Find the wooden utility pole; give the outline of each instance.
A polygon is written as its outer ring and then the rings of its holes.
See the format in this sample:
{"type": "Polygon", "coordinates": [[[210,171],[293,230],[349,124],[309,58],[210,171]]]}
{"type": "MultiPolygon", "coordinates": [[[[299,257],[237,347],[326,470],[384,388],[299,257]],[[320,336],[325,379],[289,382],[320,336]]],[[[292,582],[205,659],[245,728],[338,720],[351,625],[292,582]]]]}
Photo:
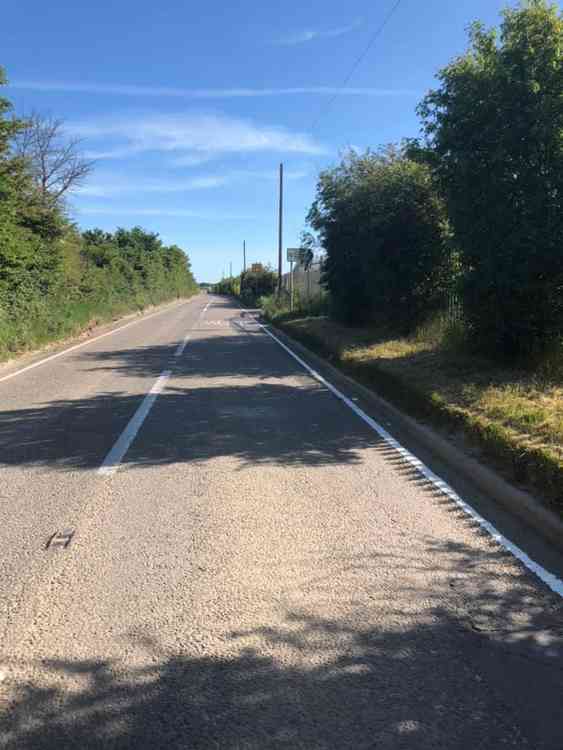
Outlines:
{"type": "Polygon", "coordinates": [[[283,239],[282,235],[283,215],[283,163],[280,163],[279,170],[279,215],[278,238],[278,296],[281,296],[282,284],[282,245],[283,239]]]}
{"type": "Polygon", "coordinates": [[[243,241],[243,271],[245,274],[246,270],[246,243],[244,239],[243,241]]]}

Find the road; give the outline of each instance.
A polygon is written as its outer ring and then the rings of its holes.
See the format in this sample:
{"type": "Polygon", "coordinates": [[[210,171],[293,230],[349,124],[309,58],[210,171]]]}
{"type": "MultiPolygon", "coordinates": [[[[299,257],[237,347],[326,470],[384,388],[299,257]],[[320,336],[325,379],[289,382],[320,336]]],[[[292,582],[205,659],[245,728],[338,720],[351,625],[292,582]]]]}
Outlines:
{"type": "MultiPolygon", "coordinates": [[[[563,746],[563,600],[491,536],[349,407],[368,409],[352,391],[347,404],[314,378],[277,342],[228,300],[202,294],[42,363],[45,355],[29,360],[34,367],[17,373],[21,364],[0,371],[0,509],[1,579],[0,748],[223,748],[228,749],[307,748],[312,750],[426,748],[562,750],[563,746]],[[46,546],[53,534],[72,529],[71,543],[46,546]]],[[[562,558],[510,520],[498,522],[530,547],[527,553],[546,562],[557,583],[563,575],[562,558]]],[[[494,505],[459,477],[446,477],[458,493],[496,523],[494,505]]]]}

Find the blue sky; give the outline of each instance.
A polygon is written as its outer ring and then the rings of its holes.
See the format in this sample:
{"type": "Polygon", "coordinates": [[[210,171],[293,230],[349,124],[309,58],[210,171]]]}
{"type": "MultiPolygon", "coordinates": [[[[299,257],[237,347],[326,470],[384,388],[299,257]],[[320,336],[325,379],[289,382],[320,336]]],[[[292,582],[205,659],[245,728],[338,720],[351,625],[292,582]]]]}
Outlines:
{"type": "Polygon", "coordinates": [[[69,132],[83,138],[83,148],[97,160],[94,173],[71,199],[72,215],[82,228],[141,225],[188,250],[198,281],[216,281],[231,261],[235,273],[242,265],[242,241],[246,238],[248,261],[277,262],[277,200],[276,171],[281,160],[285,168],[284,246],[296,246],[313,198],[318,170],[335,163],[345,147],[374,147],[419,133],[415,105],[433,84],[434,72],[467,47],[466,26],[476,18],[495,25],[505,1],[402,0],[384,31],[343,90],[343,79],[397,0],[320,1],[275,3],[241,0],[237,3],[129,0],[82,3],[72,0],[32,1],[6,6],[0,36],[0,61],[11,83],[5,92],[20,113],[35,110],[63,117],[69,132]]]}

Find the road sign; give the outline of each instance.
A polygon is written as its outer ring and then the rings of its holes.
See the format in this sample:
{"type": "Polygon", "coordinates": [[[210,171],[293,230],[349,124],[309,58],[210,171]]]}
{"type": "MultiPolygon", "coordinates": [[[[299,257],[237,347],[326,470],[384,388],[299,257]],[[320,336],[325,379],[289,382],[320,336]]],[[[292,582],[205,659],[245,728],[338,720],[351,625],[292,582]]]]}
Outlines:
{"type": "Polygon", "coordinates": [[[301,248],[287,248],[287,262],[294,262],[298,263],[301,257],[302,252],[301,248]]]}

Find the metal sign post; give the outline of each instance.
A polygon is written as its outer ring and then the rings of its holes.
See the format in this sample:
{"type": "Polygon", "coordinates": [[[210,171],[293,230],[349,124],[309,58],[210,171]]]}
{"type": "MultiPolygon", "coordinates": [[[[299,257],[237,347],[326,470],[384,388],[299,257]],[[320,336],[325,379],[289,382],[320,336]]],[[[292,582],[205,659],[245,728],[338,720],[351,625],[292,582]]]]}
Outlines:
{"type": "Polygon", "coordinates": [[[290,312],[293,312],[294,288],[294,277],[293,275],[294,263],[292,260],[290,263],[290,312]]]}
{"type": "Polygon", "coordinates": [[[301,248],[287,248],[287,259],[290,264],[290,311],[293,312],[294,300],[294,264],[298,264],[301,258],[302,252],[301,248]]]}

